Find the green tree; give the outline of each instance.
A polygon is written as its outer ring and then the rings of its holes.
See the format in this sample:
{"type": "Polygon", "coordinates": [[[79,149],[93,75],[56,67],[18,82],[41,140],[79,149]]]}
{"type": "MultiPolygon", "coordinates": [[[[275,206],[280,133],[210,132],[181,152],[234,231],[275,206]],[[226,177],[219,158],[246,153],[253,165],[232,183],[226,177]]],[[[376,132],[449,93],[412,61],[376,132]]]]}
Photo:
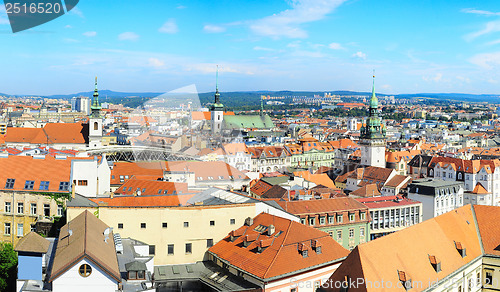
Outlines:
{"type": "Polygon", "coordinates": [[[0,242],[0,291],[15,291],[16,281],[17,275],[17,255],[13,248],[12,244],[8,243],[4,243],[0,242]]]}

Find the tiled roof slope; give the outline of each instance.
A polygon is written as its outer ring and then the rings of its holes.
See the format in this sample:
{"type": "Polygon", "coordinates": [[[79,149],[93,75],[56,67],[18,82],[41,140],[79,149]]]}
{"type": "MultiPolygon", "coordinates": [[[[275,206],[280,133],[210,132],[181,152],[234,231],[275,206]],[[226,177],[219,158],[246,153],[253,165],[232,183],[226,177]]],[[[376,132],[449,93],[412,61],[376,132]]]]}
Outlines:
{"type": "Polygon", "coordinates": [[[186,205],[187,201],[192,198],[195,194],[187,194],[183,195],[168,195],[140,196],[120,196],[101,198],[94,198],[88,199],[91,201],[101,206],[114,207],[167,207],[182,206],[186,205]]]}
{"type": "Polygon", "coordinates": [[[48,123],[42,128],[23,128],[11,127],[7,128],[7,133],[4,140],[8,143],[20,143],[43,144],[88,144],[88,124],[78,123],[48,123]]]}
{"type": "Polygon", "coordinates": [[[350,253],[326,233],[290,220],[264,213],[255,217],[251,226],[244,226],[232,232],[237,237],[232,243],[230,234],[209,249],[209,253],[213,254],[232,265],[249,273],[261,279],[269,280],[276,279],[285,274],[290,274],[340,261],[350,253]],[[271,225],[275,225],[275,232],[268,237],[267,230],[262,233],[254,230],[261,225],[267,227],[271,225]],[[316,240],[321,247],[321,254],[317,254],[311,247],[311,240],[316,240]],[[308,257],[303,257],[299,251],[299,247],[308,250],[308,257]],[[244,239],[253,240],[248,246],[244,248],[244,239]],[[258,252],[258,245],[265,246],[263,252],[258,252]]]}
{"type": "Polygon", "coordinates": [[[109,227],[103,222],[86,210],[72,220],[61,228],[49,282],[51,282],[62,275],[66,271],[81,260],[85,258],[99,266],[107,275],[119,282],[121,278],[119,270],[113,236],[111,231],[106,243],[105,241],[104,230],[109,227]],[[72,235],[69,236],[68,230],[72,230],[72,235]]]}
{"type": "MultiPolygon", "coordinates": [[[[31,191],[56,192],[61,192],[59,189],[60,182],[70,182],[71,160],[75,158],[57,159],[49,155],[44,158],[36,158],[29,156],[16,156],[0,157],[0,181],[0,190],[31,191]],[[24,188],[27,180],[34,181],[33,190],[28,190],[24,188]],[[7,179],[15,179],[13,188],[5,189],[6,185],[7,179]],[[49,185],[47,190],[40,190],[40,185],[41,181],[49,181],[49,185]]],[[[91,158],[77,158],[78,159],[93,159],[91,158]]]]}
{"type": "Polygon", "coordinates": [[[474,209],[479,230],[485,254],[496,256],[500,256],[500,228],[498,224],[500,221],[500,207],[487,206],[479,205],[474,205],[474,209]]]}
{"type": "Polygon", "coordinates": [[[50,243],[49,241],[38,234],[34,232],[30,232],[19,240],[14,250],[18,252],[24,252],[43,253],[47,253],[50,243]]]}
{"type": "Polygon", "coordinates": [[[164,181],[136,179],[135,180],[135,176],[127,181],[115,191],[115,194],[120,195],[133,195],[139,191],[141,196],[144,196],[168,194],[172,195],[174,192],[179,193],[186,193],[188,189],[187,183],[177,183],[164,181]]]}
{"type": "MultiPolygon", "coordinates": [[[[394,291],[405,291],[403,286],[395,287],[400,281],[398,271],[402,271],[414,283],[420,280],[421,286],[414,285],[411,291],[421,291],[426,289],[432,281],[441,280],[482,255],[480,239],[476,230],[476,225],[479,224],[479,229],[492,238],[490,247],[497,246],[500,239],[499,227],[494,222],[500,218],[500,208],[496,207],[475,206],[476,216],[481,219],[476,222],[474,216],[474,211],[471,205],[467,205],[405,229],[357,246],[330,278],[329,283],[343,282],[346,276],[352,279],[363,278],[374,283],[383,279],[386,283],[391,282],[394,291]],[[441,261],[441,271],[437,272],[430,263],[429,256],[433,256],[441,261]],[[466,249],[466,256],[462,257],[457,248],[456,242],[466,249]]],[[[377,289],[373,286],[361,285],[348,290],[357,291],[378,291],[384,289],[377,289]]],[[[329,287],[324,287],[326,291],[337,291],[329,287]]]]}

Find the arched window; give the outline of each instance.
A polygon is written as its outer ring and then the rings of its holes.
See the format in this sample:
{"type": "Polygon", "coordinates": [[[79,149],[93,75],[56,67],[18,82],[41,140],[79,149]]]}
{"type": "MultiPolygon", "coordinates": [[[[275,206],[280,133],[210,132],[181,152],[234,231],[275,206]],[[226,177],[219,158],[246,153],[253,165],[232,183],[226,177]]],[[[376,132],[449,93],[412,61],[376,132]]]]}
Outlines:
{"type": "Polygon", "coordinates": [[[429,175],[432,176],[433,176],[433,169],[430,169],[429,171],[429,175]]]}
{"type": "Polygon", "coordinates": [[[462,175],[460,172],[458,175],[458,179],[461,180],[462,179],[462,175]]]}
{"type": "Polygon", "coordinates": [[[98,130],[98,122],[94,122],[94,130],[98,130]]]}

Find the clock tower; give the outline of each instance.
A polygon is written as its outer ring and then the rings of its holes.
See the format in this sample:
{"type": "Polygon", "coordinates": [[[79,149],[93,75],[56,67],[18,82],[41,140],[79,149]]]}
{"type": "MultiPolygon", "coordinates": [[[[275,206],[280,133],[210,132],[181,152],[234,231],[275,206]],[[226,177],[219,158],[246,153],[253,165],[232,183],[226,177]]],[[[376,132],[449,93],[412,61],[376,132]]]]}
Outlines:
{"type": "Polygon", "coordinates": [[[382,123],[381,119],[378,114],[378,100],[375,93],[375,76],[373,76],[372,96],[370,100],[369,109],[369,115],[366,120],[366,124],[363,125],[360,130],[361,161],[361,165],[366,166],[372,166],[384,168],[386,167],[385,153],[386,143],[386,127],[382,123]]]}

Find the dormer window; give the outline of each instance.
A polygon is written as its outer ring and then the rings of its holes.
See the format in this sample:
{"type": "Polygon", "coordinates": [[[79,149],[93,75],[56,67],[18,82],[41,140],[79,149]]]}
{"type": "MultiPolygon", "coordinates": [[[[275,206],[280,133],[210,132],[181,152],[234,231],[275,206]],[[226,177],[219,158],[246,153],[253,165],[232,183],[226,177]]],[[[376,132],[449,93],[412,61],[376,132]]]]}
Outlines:
{"type": "Polygon", "coordinates": [[[406,290],[408,290],[412,288],[412,282],[409,276],[403,271],[399,271],[398,269],[398,272],[399,280],[405,289],[406,290]]]}
{"type": "Polygon", "coordinates": [[[441,263],[436,256],[429,255],[429,260],[432,266],[436,272],[440,272],[441,270],[441,263]]]}
{"type": "Polygon", "coordinates": [[[466,248],[459,242],[455,242],[455,245],[457,250],[462,257],[463,259],[466,255],[466,248]]]}

